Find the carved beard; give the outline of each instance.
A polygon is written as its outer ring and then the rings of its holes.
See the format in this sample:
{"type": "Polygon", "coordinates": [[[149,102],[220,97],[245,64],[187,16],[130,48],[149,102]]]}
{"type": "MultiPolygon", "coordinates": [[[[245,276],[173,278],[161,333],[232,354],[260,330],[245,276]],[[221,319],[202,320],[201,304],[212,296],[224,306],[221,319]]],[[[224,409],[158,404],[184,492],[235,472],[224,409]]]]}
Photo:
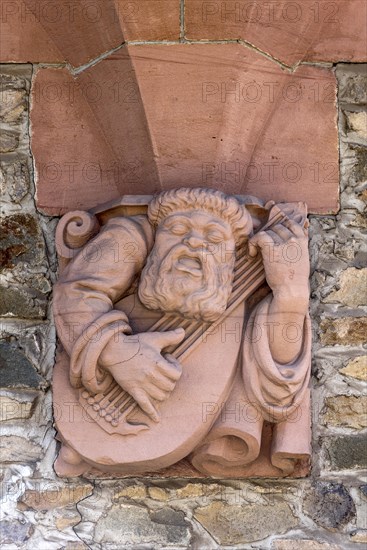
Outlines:
{"type": "Polygon", "coordinates": [[[184,317],[211,322],[215,321],[225,311],[232,289],[234,261],[234,257],[222,263],[218,262],[212,255],[194,251],[181,244],[172,248],[167,254],[162,261],[160,255],[153,249],[142,272],[138,291],[140,300],[147,308],[162,310],[163,312],[180,314],[184,317]]]}

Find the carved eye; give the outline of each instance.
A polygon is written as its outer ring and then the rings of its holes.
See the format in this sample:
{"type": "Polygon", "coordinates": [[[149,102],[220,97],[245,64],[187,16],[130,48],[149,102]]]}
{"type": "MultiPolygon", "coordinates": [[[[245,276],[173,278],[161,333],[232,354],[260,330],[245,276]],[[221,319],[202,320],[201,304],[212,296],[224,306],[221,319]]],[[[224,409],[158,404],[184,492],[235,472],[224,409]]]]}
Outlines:
{"type": "Polygon", "coordinates": [[[218,231],[212,230],[214,231],[210,231],[207,236],[207,240],[212,243],[218,243],[222,242],[224,238],[222,233],[218,231]]]}
{"type": "Polygon", "coordinates": [[[178,222],[178,223],[173,224],[167,228],[170,230],[171,234],[172,233],[176,235],[183,235],[187,233],[187,228],[185,224],[181,223],[178,222]]]}

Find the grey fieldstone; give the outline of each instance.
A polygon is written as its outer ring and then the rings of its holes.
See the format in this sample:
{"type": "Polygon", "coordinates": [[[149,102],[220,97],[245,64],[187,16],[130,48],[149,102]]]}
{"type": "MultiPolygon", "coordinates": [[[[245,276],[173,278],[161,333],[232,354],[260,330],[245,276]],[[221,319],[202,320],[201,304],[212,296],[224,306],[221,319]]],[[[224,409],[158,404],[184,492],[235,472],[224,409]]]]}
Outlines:
{"type": "Polygon", "coordinates": [[[10,160],[5,160],[5,159],[0,162],[0,184],[1,194],[4,200],[8,196],[11,202],[18,204],[25,197],[29,190],[30,178],[28,164],[26,159],[10,160]]]}
{"type": "Polygon", "coordinates": [[[0,383],[1,387],[12,388],[18,388],[23,387],[39,389],[43,386],[44,382],[43,378],[38,374],[34,367],[25,355],[12,343],[2,341],[0,344],[0,383]]]}
{"type": "Polygon", "coordinates": [[[367,252],[366,252],[362,250],[356,253],[353,263],[353,266],[357,268],[365,267],[367,264],[367,252]]]}
{"type": "Polygon", "coordinates": [[[107,513],[105,517],[99,520],[96,526],[95,535],[95,542],[103,544],[116,543],[121,545],[146,544],[153,543],[163,545],[175,545],[175,547],[187,547],[190,539],[190,533],[189,526],[183,519],[183,514],[172,510],[164,509],[149,513],[146,508],[132,505],[119,504],[113,506],[107,513]]]}
{"type": "Polygon", "coordinates": [[[0,522],[0,544],[22,544],[29,538],[33,531],[33,527],[31,523],[26,522],[22,523],[15,519],[11,521],[5,520],[0,522]]]}
{"type": "Polygon", "coordinates": [[[150,517],[153,522],[164,525],[170,525],[180,527],[187,528],[187,523],[185,520],[185,514],[180,511],[176,511],[171,508],[164,508],[157,511],[153,511],[150,513],[150,517]]]}
{"type": "Polygon", "coordinates": [[[367,104],[367,76],[366,65],[352,65],[348,66],[342,65],[338,65],[337,74],[339,81],[339,98],[341,102],[360,105],[367,104]]]}
{"type": "Polygon", "coordinates": [[[17,213],[3,218],[0,223],[0,269],[6,277],[6,281],[0,287],[0,315],[32,319],[45,317],[47,312],[47,297],[50,287],[47,280],[42,272],[46,271],[47,264],[44,239],[37,218],[29,214],[17,213]]]}
{"type": "Polygon", "coordinates": [[[14,435],[7,435],[1,437],[0,458],[0,462],[5,463],[31,463],[38,460],[42,457],[42,448],[36,443],[23,437],[14,435]]]}
{"type": "Polygon", "coordinates": [[[31,78],[32,74],[32,64],[0,64],[0,90],[14,89],[18,90],[23,89],[29,90],[29,82],[31,78]]]}
{"type": "Polygon", "coordinates": [[[355,505],[349,493],[343,485],[338,483],[318,482],[311,490],[307,496],[304,503],[304,508],[307,514],[319,525],[325,528],[332,529],[336,529],[346,524],[355,517],[356,513],[355,505]]]}
{"type": "Polygon", "coordinates": [[[7,153],[15,151],[18,147],[20,137],[18,132],[2,129],[0,133],[0,153],[7,153]]]}
{"type": "Polygon", "coordinates": [[[24,262],[32,264],[36,264],[41,260],[44,255],[44,241],[36,218],[29,214],[18,213],[3,218],[0,223],[0,269],[10,269],[20,262],[24,262]]]}
{"type": "Polygon", "coordinates": [[[354,176],[357,182],[364,182],[367,178],[367,148],[360,146],[353,146],[352,149],[354,150],[356,157],[356,163],[353,170],[354,176]]]}
{"type": "Polygon", "coordinates": [[[367,438],[365,433],[358,434],[352,434],[333,437],[329,437],[326,443],[326,447],[329,455],[331,469],[339,470],[350,469],[362,469],[367,468],[367,438]]]}
{"type": "Polygon", "coordinates": [[[29,319],[43,319],[46,317],[48,300],[46,295],[33,288],[23,285],[21,289],[15,287],[11,288],[0,285],[0,316],[9,317],[15,317],[29,319]]]}

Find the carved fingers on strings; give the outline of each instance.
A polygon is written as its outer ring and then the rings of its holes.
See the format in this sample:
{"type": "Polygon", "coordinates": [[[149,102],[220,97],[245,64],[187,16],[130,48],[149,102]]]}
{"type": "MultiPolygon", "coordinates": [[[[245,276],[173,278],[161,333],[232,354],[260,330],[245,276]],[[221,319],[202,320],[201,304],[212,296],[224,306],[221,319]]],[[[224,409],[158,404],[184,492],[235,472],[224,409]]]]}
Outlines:
{"type": "MultiPolygon", "coordinates": [[[[270,229],[259,232],[253,236],[249,242],[249,254],[252,258],[257,255],[258,251],[261,251],[263,256],[267,252],[273,251],[272,257],[275,262],[274,252],[280,252],[280,250],[277,251],[277,247],[282,247],[286,244],[293,244],[296,246],[302,242],[307,242],[307,223],[303,228],[300,224],[293,220],[288,219],[280,223],[276,224],[270,229]]],[[[282,263],[288,259],[281,252],[278,259],[283,261],[282,263]]]]}

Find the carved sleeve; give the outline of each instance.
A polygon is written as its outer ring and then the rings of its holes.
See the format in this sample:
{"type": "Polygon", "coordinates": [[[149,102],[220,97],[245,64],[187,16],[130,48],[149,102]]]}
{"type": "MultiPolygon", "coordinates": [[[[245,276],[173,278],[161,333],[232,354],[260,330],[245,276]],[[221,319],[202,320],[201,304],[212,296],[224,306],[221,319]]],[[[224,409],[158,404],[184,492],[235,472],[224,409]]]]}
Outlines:
{"type": "MultiPolygon", "coordinates": [[[[302,340],[301,352],[292,363],[284,364],[277,363],[271,356],[268,326],[268,315],[272,297],[269,295],[254,309],[247,326],[243,349],[243,378],[246,393],[249,401],[255,404],[262,412],[263,418],[271,422],[280,422],[290,417],[299,408],[308,389],[310,373],[311,355],[311,332],[309,315],[305,315],[304,324],[297,337],[302,340]]],[[[284,345],[287,345],[287,334],[284,330],[284,345]]]]}
{"type": "Polygon", "coordinates": [[[307,314],[299,337],[302,341],[301,351],[299,355],[292,363],[278,364],[271,355],[268,316],[272,298],[270,294],[256,306],[247,324],[244,336],[242,364],[242,384],[239,373],[222,413],[218,417],[206,439],[191,455],[191,461],[198,470],[208,475],[225,476],[247,475],[258,459],[258,469],[265,456],[259,453],[269,452],[263,448],[264,421],[272,423],[272,440],[269,459],[272,465],[283,475],[290,475],[294,470],[297,461],[308,458],[311,452],[310,437],[310,400],[309,383],[311,356],[311,340],[310,321],[307,314]]]}
{"type": "Polygon", "coordinates": [[[136,276],[140,273],[152,245],[153,238],[152,231],[146,218],[141,216],[134,218],[114,218],[105,225],[97,236],[82,249],[66,268],[54,288],[53,306],[56,325],[61,342],[71,359],[70,370],[70,382],[75,387],[84,387],[94,392],[102,391],[111,381],[110,375],[98,366],[98,358],[112,336],[116,338],[118,333],[131,334],[131,330],[125,313],[113,309],[115,304],[129,289],[136,276]]]}

